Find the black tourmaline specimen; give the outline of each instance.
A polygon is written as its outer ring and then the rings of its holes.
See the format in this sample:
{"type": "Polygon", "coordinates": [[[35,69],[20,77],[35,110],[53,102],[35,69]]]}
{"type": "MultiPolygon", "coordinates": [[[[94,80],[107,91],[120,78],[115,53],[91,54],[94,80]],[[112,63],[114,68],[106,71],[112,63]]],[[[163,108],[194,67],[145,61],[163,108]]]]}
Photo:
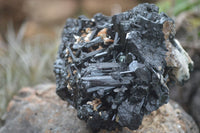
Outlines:
{"type": "Polygon", "coordinates": [[[114,130],[117,128],[127,127],[132,130],[137,129],[140,125],[144,116],[159,108],[159,107],[168,102],[169,96],[169,90],[166,84],[174,74],[180,76],[181,72],[173,71],[174,68],[181,68],[181,63],[178,65],[178,59],[175,58],[176,54],[172,53],[175,48],[181,52],[182,48],[177,44],[174,38],[175,33],[174,28],[174,21],[165,14],[159,13],[159,9],[155,5],[144,3],[126,12],[109,17],[101,14],[97,14],[91,19],[84,16],[79,16],[78,19],[67,19],[66,25],[63,32],[62,38],[62,42],[60,46],[57,59],[54,65],[54,71],[56,75],[57,88],[56,92],[62,99],[67,101],[77,109],[77,115],[81,120],[85,120],[89,128],[96,132],[101,129],[114,130]]]}

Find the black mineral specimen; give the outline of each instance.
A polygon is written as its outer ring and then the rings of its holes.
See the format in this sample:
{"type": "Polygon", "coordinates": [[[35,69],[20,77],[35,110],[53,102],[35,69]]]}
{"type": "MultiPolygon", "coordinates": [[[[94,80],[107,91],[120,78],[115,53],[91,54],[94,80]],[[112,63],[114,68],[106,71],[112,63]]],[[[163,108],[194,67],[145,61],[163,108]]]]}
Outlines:
{"type": "Polygon", "coordinates": [[[62,38],[62,42],[60,46],[57,59],[54,65],[54,71],[56,76],[57,88],[56,92],[62,99],[67,101],[77,109],[77,114],[80,119],[86,121],[88,126],[95,132],[101,129],[114,130],[117,128],[127,127],[132,130],[137,129],[140,125],[144,116],[159,108],[159,107],[168,102],[169,96],[169,91],[167,84],[173,77],[181,82],[189,78],[189,66],[192,66],[193,64],[188,55],[174,38],[175,32],[174,21],[164,13],[159,13],[159,8],[152,4],[141,4],[129,11],[110,17],[99,14],[94,15],[92,19],[82,16],[77,19],[67,19],[66,25],[63,32],[62,38]]]}

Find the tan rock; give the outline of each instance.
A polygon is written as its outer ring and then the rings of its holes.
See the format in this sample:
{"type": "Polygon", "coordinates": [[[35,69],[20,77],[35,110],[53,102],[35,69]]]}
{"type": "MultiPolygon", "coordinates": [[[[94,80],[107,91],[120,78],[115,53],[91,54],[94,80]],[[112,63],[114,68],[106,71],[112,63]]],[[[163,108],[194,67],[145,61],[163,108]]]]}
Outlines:
{"type": "Polygon", "coordinates": [[[18,28],[19,28],[21,24],[24,20],[26,16],[26,14],[23,10],[24,1],[26,0],[0,0],[0,33],[4,40],[6,38],[6,34],[8,26],[11,26],[11,24],[16,25],[13,27],[18,28]]]}
{"type": "Polygon", "coordinates": [[[124,1],[120,0],[100,0],[102,1],[96,0],[83,0],[82,2],[82,6],[81,6],[84,13],[85,13],[90,16],[94,16],[93,15],[100,12],[104,14],[109,15],[109,16],[114,14],[117,13],[131,9],[139,3],[138,1],[122,0],[124,1]]]}
{"type": "MultiPolygon", "coordinates": [[[[55,88],[56,88],[54,84],[49,84],[45,85],[39,85],[33,88],[28,87],[20,90],[17,96],[14,96],[13,100],[9,103],[5,117],[5,125],[0,129],[0,133],[20,133],[24,132],[31,133],[29,132],[46,133],[59,133],[57,132],[64,133],[88,133],[92,132],[88,130],[84,121],[79,120],[76,116],[76,110],[66,102],[59,99],[55,92],[55,88]]],[[[176,102],[170,101],[169,103],[163,106],[158,110],[153,112],[149,115],[144,117],[142,124],[137,131],[131,131],[126,128],[123,129],[123,131],[114,131],[111,133],[187,133],[198,133],[199,131],[195,123],[191,117],[187,114],[185,112],[176,102]]],[[[99,133],[110,133],[107,131],[103,131],[103,130],[99,133]]]]}
{"type": "Polygon", "coordinates": [[[28,19],[31,21],[37,22],[38,23],[47,25],[56,24],[63,24],[64,21],[65,23],[66,18],[71,17],[76,13],[78,9],[78,5],[76,0],[26,0],[26,2],[24,6],[24,10],[27,14],[28,19]]]}

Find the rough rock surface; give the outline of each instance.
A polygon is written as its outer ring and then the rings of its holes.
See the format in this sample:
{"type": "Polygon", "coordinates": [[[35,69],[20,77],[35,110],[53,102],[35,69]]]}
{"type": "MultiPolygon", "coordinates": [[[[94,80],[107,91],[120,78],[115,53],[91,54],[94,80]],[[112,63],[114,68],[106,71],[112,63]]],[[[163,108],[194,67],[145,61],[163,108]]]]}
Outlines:
{"type": "MultiPolygon", "coordinates": [[[[55,92],[56,88],[54,84],[49,84],[45,85],[39,85],[33,88],[24,88],[20,90],[17,96],[15,96],[9,104],[6,115],[4,115],[5,122],[4,126],[0,128],[0,133],[20,133],[24,132],[29,133],[64,133],[64,132],[71,133],[88,133],[92,132],[88,130],[85,122],[78,119],[76,115],[76,110],[66,102],[59,99],[55,92]]],[[[199,131],[194,121],[179,105],[172,101],[168,102],[170,103],[164,105],[157,110],[153,112],[149,115],[144,117],[142,124],[137,131],[131,131],[125,128],[121,131],[114,131],[110,132],[106,131],[100,131],[100,133],[162,133],[198,133],[199,131]]]]}

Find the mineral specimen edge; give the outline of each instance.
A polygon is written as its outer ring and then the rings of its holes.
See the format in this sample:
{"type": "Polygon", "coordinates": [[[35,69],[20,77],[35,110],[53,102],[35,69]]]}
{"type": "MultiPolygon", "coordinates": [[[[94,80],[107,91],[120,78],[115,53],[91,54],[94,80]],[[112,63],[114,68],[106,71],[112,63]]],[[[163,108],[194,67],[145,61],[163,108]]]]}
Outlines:
{"type": "Polygon", "coordinates": [[[110,130],[120,129],[123,127],[127,127],[132,130],[137,129],[140,125],[144,116],[159,108],[159,107],[168,102],[169,96],[169,90],[166,84],[173,80],[181,82],[188,79],[190,75],[190,69],[193,64],[193,62],[175,38],[175,30],[174,21],[164,13],[159,13],[159,8],[153,4],[143,3],[126,12],[109,17],[99,13],[91,19],[84,16],[79,16],[78,19],[67,19],[66,25],[63,31],[61,44],[58,53],[58,57],[54,64],[54,70],[56,77],[57,88],[56,92],[60,98],[67,101],[77,109],[77,115],[80,120],[85,120],[89,128],[96,132],[102,129],[110,130]]]}

